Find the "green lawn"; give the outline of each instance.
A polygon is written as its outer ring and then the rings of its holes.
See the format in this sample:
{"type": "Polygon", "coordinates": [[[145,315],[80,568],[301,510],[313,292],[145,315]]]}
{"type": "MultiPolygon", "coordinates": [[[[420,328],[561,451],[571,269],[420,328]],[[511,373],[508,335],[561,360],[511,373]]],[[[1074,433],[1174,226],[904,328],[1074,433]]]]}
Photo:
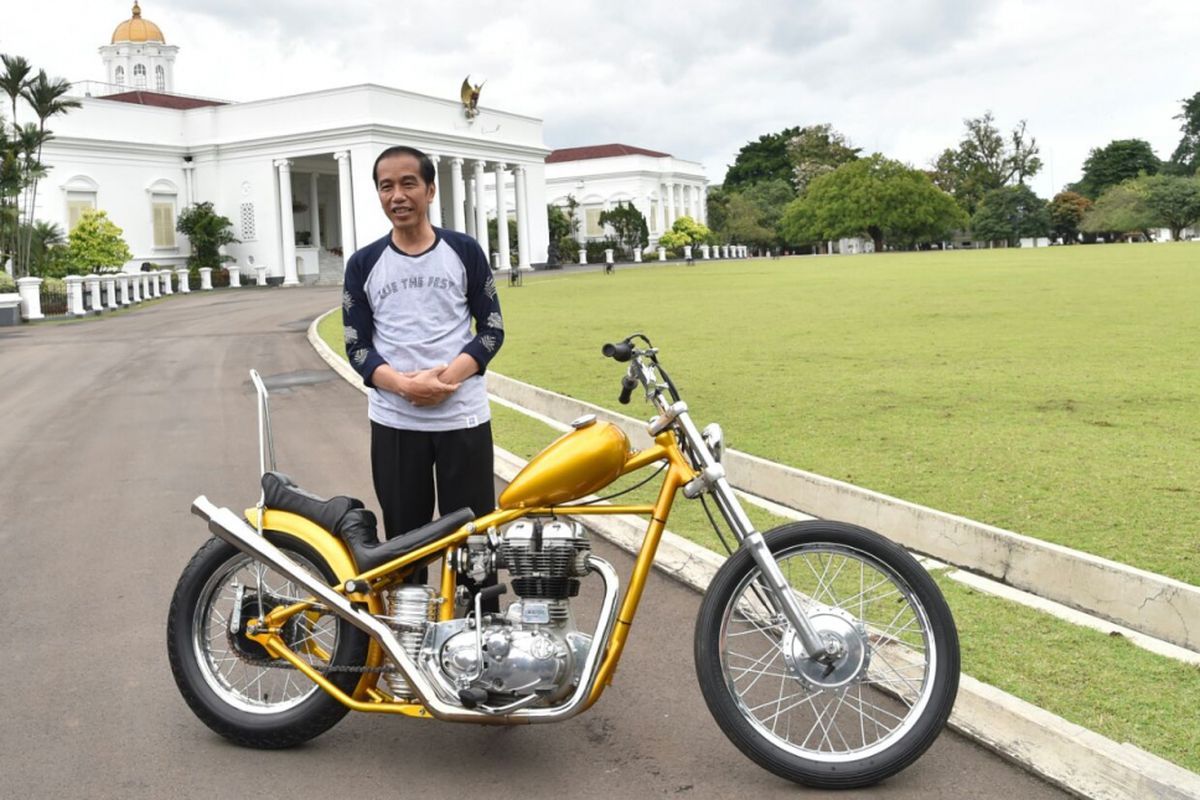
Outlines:
{"type": "Polygon", "coordinates": [[[507,339],[491,368],[513,377],[617,410],[619,368],[599,357],[600,344],[638,330],[650,335],[698,420],[721,420],[733,448],[1200,585],[1200,244],[1182,243],[720,262],[578,275],[536,274],[520,288],[501,287],[507,339]]]}

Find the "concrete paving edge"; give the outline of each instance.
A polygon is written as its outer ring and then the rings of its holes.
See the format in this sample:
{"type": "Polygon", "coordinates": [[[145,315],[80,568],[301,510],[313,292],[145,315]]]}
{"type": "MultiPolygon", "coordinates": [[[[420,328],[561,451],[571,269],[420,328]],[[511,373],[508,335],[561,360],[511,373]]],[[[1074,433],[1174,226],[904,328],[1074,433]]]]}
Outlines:
{"type": "MultiPolygon", "coordinates": [[[[951,727],[1024,768],[1079,796],[1099,800],[1123,800],[1151,798],[1166,800],[1197,800],[1200,796],[1200,776],[1129,744],[1115,742],[964,674],[950,722],[951,727]]],[[[703,593],[725,557],[668,531],[663,534],[655,560],[655,568],[703,593]]],[[[581,517],[586,527],[630,553],[638,552],[645,526],[637,517],[581,517]]],[[[308,339],[319,356],[344,379],[365,393],[366,389],[360,376],[317,335],[318,317],[308,329],[308,339]]],[[[511,480],[526,462],[497,446],[495,473],[501,480],[511,480]]]]}
{"type": "MultiPolygon", "coordinates": [[[[1200,653],[1200,587],[1113,561],[913,503],[727,448],[723,461],[733,486],[757,496],[815,516],[854,523],[880,532],[909,549],[976,572],[1015,587],[1200,653]]],[[[543,416],[563,422],[590,413],[621,426],[637,448],[649,445],[645,422],[489,371],[488,384],[490,393],[543,416]]]]}

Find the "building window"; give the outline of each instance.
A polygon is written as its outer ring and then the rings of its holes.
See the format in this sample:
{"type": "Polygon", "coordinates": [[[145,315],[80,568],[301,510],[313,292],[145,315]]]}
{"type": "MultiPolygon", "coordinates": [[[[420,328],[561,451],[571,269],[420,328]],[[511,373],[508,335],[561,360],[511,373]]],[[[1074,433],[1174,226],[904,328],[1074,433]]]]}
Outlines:
{"type": "Polygon", "coordinates": [[[155,79],[156,91],[163,92],[166,90],[165,71],[163,67],[160,65],[155,67],[155,79]]]}
{"type": "Polygon", "coordinates": [[[137,89],[142,89],[146,88],[147,82],[147,76],[145,64],[138,64],[133,67],[133,86],[137,89]]]}
{"type": "Polygon", "coordinates": [[[590,207],[585,210],[585,235],[588,237],[600,237],[604,236],[604,228],[599,219],[604,209],[601,207],[590,207]]]}
{"type": "Polygon", "coordinates": [[[115,71],[115,81],[118,86],[125,86],[125,72],[124,67],[118,66],[115,71]]]}
{"type": "Polygon", "coordinates": [[[67,203],[68,231],[73,230],[78,224],[84,212],[96,209],[96,193],[92,191],[67,191],[67,203]]]}
{"type": "Polygon", "coordinates": [[[153,248],[176,248],[175,223],[175,196],[167,194],[151,194],[151,201],[153,232],[153,248]]]}
{"type": "Polygon", "coordinates": [[[240,213],[241,223],[241,237],[242,241],[251,241],[256,238],[255,215],[254,204],[251,202],[241,203],[240,213]]]}

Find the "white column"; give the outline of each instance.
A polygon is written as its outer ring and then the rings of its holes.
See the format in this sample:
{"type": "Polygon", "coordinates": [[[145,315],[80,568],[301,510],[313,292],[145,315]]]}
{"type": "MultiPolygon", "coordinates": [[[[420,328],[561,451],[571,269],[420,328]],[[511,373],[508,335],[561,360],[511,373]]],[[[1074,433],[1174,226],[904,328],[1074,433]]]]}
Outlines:
{"type": "Polygon", "coordinates": [[[73,316],[84,316],[85,314],[83,299],[83,287],[84,277],[77,275],[67,275],[64,279],[66,285],[67,295],[67,314],[73,316]]]}
{"type": "Polygon", "coordinates": [[[321,247],[321,230],[319,212],[318,173],[314,172],[310,174],[310,200],[309,209],[310,223],[311,245],[320,251],[321,247]]]}
{"type": "Polygon", "coordinates": [[[477,219],[475,211],[476,202],[475,181],[473,175],[468,175],[465,181],[465,199],[464,203],[465,213],[465,219],[464,232],[473,238],[476,238],[476,223],[477,219]]]}
{"type": "Polygon", "coordinates": [[[506,199],[505,184],[507,180],[506,164],[497,161],[494,166],[495,190],[497,213],[497,250],[499,257],[499,269],[504,272],[508,272],[511,268],[509,233],[507,224],[506,199]]]}
{"type": "MultiPolygon", "coordinates": [[[[212,290],[213,288],[211,281],[212,268],[202,267],[199,271],[201,278],[201,290],[212,290]]],[[[285,279],[285,286],[286,284],[286,277],[285,279]]]]}
{"type": "Polygon", "coordinates": [[[435,184],[435,196],[429,208],[428,214],[430,223],[436,227],[443,227],[443,222],[442,203],[443,199],[440,182],[437,180],[439,160],[439,156],[435,155],[428,155],[434,166],[435,184]]]}
{"type": "Polygon", "coordinates": [[[485,254],[489,254],[489,262],[490,258],[487,223],[486,200],[484,182],[484,169],[485,165],[483,160],[475,160],[473,170],[475,189],[475,223],[476,231],[475,236],[485,254]]]}
{"type": "Polygon", "coordinates": [[[176,271],[180,293],[190,293],[189,280],[189,270],[185,267],[178,267],[176,271]]]}
{"type": "Polygon", "coordinates": [[[655,212],[657,233],[659,237],[667,230],[665,222],[665,196],[662,190],[662,185],[660,184],[658,195],[658,199],[655,205],[655,212]]]}
{"type": "Polygon", "coordinates": [[[707,186],[702,184],[699,188],[699,207],[700,221],[707,226],[707,186]]]}
{"type": "Polygon", "coordinates": [[[168,269],[164,269],[159,273],[163,292],[164,295],[169,295],[173,294],[171,279],[171,271],[168,269]]]}
{"type": "Polygon", "coordinates": [[[670,230],[676,218],[676,214],[674,194],[674,184],[665,184],[665,192],[667,209],[666,218],[666,222],[663,231],[670,230]]]}
{"type": "Polygon", "coordinates": [[[529,257],[531,241],[530,243],[529,211],[527,206],[528,198],[526,179],[527,173],[525,165],[519,164],[515,166],[514,178],[517,228],[518,232],[518,269],[524,271],[532,270],[529,257]]]}
{"type": "Polygon", "coordinates": [[[116,297],[116,276],[109,274],[101,276],[104,286],[106,300],[105,307],[111,310],[119,307],[116,297]]]}
{"type": "Polygon", "coordinates": [[[340,216],[339,225],[344,265],[356,250],[353,192],[352,194],[350,153],[346,151],[334,153],[338,164],[339,210],[340,216]]]}
{"type": "Polygon", "coordinates": [[[190,161],[185,161],[183,166],[185,181],[185,194],[184,196],[185,204],[189,206],[195,204],[194,195],[194,164],[190,161]]]}
{"type": "Polygon", "coordinates": [[[27,320],[44,319],[40,305],[40,286],[44,280],[36,277],[23,277],[16,280],[18,290],[21,300],[22,317],[27,320]]]}
{"type": "Polygon", "coordinates": [[[460,232],[466,232],[466,224],[464,210],[464,185],[462,169],[463,159],[455,156],[451,161],[451,185],[450,189],[451,217],[453,229],[460,232]]]}
{"type": "Polygon", "coordinates": [[[277,168],[280,192],[282,253],[284,286],[297,286],[299,282],[296,265],[295,232],[293,213],[293,197],[291,181],[291,160],[281,159],[274,162],[277,168]]]}
{"type": "Polygon", "coordinates": [[[94,312],[100,312],[103,307],[101,292],[101,285],[99,275],[89,275],[85,278],[90,297],[90,309],[94,312]]]}

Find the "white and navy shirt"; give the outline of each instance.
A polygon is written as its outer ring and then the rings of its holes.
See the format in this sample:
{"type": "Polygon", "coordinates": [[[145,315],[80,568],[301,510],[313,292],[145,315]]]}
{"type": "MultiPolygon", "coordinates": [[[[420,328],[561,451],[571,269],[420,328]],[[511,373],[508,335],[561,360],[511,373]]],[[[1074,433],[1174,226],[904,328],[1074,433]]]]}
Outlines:
{"type": "Polygon", "coordinates": [[[474,427],[491,419],[483,372],[504,341],[503,323],[495,284],[487,259],[476,240],[462,233],[434,227],[435,243],[423,253],[410,255],[397,249],[390,234],[355,252],[346,267],[342,305],[346,353],[369,388],[369,419],[400,430],[443,431],[474,427]],[[435,406],[417,407],[394,393],[374,388],[370,375],[384,363],[403,373],[446,364],[465,351],[480,365],[479,373],[464,380],[457,391],[435,406]]]}

